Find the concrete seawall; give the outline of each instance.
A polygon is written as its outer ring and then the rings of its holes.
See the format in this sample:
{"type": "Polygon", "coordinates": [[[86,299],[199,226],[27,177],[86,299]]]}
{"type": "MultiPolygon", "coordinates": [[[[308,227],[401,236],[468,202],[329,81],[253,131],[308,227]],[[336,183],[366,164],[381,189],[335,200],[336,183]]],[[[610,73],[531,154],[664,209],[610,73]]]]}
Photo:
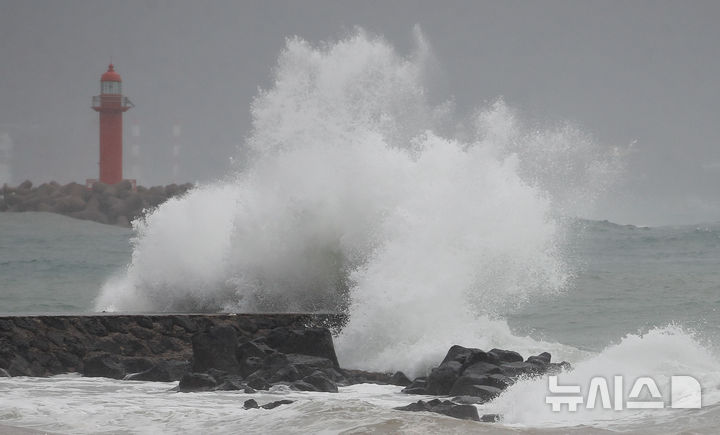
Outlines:
{"type": "Polygon", "coordinates": [[[231,326],[245,342],[266,336],[275,328],[325,327],[337,330],[346,319],[343,315],[331,314],[98,314],[94,315],[56,315],[0,316],[0,369],[12,376],[47,376],[71,372],[87,374],[93,361],[99,357],[112,356],[129,372],[140,372],[162,361],[173,362],[179,377],[186,371],[193,354],[192,337],[197,332],[220,326],[231,326]]]}

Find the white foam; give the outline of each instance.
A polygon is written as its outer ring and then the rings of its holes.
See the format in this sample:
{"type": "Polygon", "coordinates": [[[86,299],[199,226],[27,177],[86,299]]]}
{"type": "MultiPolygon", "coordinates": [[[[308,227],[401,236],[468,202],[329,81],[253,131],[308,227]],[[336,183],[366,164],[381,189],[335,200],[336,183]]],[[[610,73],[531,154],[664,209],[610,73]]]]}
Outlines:
{"type": "MultiPolygon", "coordinates": [[[[488,406],[504,416],[503,424],[523,427],[572,426],[585,425],[603,427],[615,425],[627,428],[633,425],[644,427],[650,424],[661,425],[687,414],[687,410],[670,408],[670,376],[694,376],[703,388],[702,397],[703,407],[712,407],[720,402],[720,361],[690,333],[677,326],[671,326],[656,328],[643,335],[628,334],[620,343],[608,347],[600,353],[573,364],[574,370],[558,375],[558,385],[580,385],[581,395],[586,401],[591,378],[600,376],[607,380],[613,408],[615,396],[613,389],[614,375],[623,377],[623,410],[603,409],[598,401],[595,409],[587,409],[584,401],[577,412],[569,412],[565,405],[560,412],[553,412],[550,405],[545,402],[545,397],[549,394],[547,377],[519,382],[488,406]],[[657,384],[665,403],[665,409],[627,409],[626,405],[632,385],[640,377],[650,377],[657,384]]],[[[678,428],[686,427],[687,422],[683,422],[678,428]]],[[[694,412],[695,417],[699,417],[699,412],[694,412]]]]}

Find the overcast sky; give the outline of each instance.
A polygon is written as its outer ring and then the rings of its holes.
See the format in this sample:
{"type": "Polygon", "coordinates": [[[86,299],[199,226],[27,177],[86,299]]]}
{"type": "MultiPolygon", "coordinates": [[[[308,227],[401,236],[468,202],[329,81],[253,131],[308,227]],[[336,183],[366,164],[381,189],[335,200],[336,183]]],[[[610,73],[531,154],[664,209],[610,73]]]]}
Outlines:
{"type": "Polygon", "coordinates": [[[0,169],[9,165],[12,184],[29,178],[36,183],[52,180],[81,182],[97,174],[97,114],[90,109],[91,96],[99,92],[99,79],[111,57],[123,79],[124,93],[138,106],[125,114],[126,173],[145,185],[210,180],[224,174],[249,130],[249,105],[258,88],[271,86],[271,71],[287,36],[297,35],[312,42],[338,39],[357,26],[383,36],[404,54],[413,48],[412,26],[419,23],[440,65],[430,90],[443,98],[453,97],[462,111],[499,97],[531,119],[552,123],[566,120],[576,124],[604,145],[626,145],[637,140],[626,173],[593,216],[626,223],[649,224],[720,221],[720,2],[606,1],[346,1],[80,1],[0,0],[0,160],[0,169]],[[173,161],[172,146],[179,146],[179,156],[173,161]],[[142,159],[129,154],[135,145],[142,159]],[[176,178],[171,171],[175,163],[180,168],[176,178]]]}

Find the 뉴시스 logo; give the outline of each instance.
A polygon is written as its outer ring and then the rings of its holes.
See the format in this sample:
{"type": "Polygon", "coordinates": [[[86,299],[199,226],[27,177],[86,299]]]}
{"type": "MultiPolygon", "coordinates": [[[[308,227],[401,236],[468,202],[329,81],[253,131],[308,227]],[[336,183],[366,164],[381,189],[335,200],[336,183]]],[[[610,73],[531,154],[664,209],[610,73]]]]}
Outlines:
{"type": "MultiPolygon", "coordinates": [[[[594,409],[599,401],[602,408],[607,409],[621,410],[626,409],[660,409],[665,408],[665,401],[655,381],[649,377],[640,377],[635,380],[626,399],[623,395],[624,380],[622,376],[614,376],[613,380],[612,397],[607,379],[600,376],[591,378],[585,399],[581,393],[581,385],[558,385],[558,376],[552,375],[548,377],[550,395],[546,396],[546,403],[551,405],[552,411],[560,412],[564,403],[569,411],[574,413],[585,400],[585,409],[594,409]],[[640,399],[643,390],[647,391],[647,395],[640,399]]],[[[679,409],[696,409],[701,407],[701,385],[693,376],[671,376],[670,383],[670,408],[679,409]]]]}

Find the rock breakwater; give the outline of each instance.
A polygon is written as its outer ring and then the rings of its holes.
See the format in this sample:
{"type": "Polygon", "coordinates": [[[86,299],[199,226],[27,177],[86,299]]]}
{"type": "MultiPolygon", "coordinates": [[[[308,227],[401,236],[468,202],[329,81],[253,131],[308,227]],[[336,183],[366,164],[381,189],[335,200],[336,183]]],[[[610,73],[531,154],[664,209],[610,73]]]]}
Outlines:
{"type": "Polygon", "coordinates": [[[76,218],[125,227],[129,227],[132,221],[171,198],[183,194],[193,187],[191,183],[149,187],[138,186],[134,189],[129,180],[113,185],[109,185],[97,182],[90,188],[78,183],[72,183],[61,185],[55,182],[44,183],[34,187],[31,181],[26,181],[15,187],[4,185],[0,191],[0,211],[13,212],[52,212],[76,218]]]}

